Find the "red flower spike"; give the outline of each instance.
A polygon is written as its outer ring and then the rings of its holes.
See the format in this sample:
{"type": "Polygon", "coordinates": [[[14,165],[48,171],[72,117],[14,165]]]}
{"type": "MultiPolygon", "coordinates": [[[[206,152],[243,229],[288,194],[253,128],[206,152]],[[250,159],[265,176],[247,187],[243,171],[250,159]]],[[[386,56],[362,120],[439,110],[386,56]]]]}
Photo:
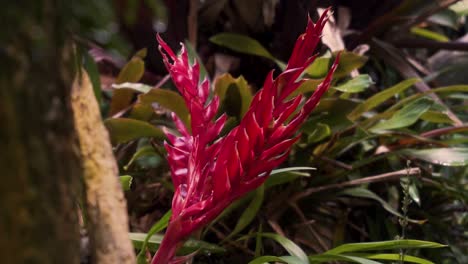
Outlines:
{"type": "Polygon", "coordinates": [[[300,106],[304,100],[302,95],[286,100],[305,80],[299,78],[303,72],[316,57],[311,55],[319,41],[322,30],[328,18],[326,10],[315,25],[309,18],[305,34],[299,36],[285,71],[273,80],[273,71],[268,74],[263,87],[254,97],[249,109],[238,126],[223,137],[218,137],[228,118],[224,114],[215,121],[214,118],[219,109],[219,98],[215,95],[210,99],[210,82],[206,79],[199,83],[199,64],[190,65],[187,52],[182,44],[181,54],[177,56],[161,38],[157,36],[164,62],[191,115],[189,128],[173,114],[173,119],[179,135],[174,134],[168,129],[164,129],[169,141],[165,143],[175,191],[172,206],[172,216],[160,247],[153,259],[152,264],[179,263],[180,259],[175,257],[175,253],[180,245],[191,233],[209,223],[234,201],[265,182],[272,170],[287,159],[292,146],[299,138],[297,130],[318,103],[321,97],[329,87],[339,60],[338,55],[328,74],[312,95],[300,106]]]}

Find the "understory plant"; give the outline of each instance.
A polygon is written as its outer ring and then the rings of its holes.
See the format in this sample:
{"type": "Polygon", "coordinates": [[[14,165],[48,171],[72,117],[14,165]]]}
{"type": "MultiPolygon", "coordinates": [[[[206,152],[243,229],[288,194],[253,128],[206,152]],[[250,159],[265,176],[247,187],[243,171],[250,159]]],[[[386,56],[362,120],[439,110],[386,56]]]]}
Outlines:
{"type": "Polygon", "coordinates": [[[317,58],[313,53],[320,39],[322,30],[328,19],[328,15],[325,11],[315,24],[309,19],[305,33],[298,38],[291,56],[284,71],[275,78],[273,70],[267,75],[263,88],[254,97],[249,108],[237,126],[224,135],[220,136],[226,123],[228,117],[224,114],[216,118],[220,103],[219,97],[212,93],[210,83],[207,78],[200,82],[200,67],[198,63],[190,64],[187,51],[183,45],[180,55],[176,55],[158,34],[158,39],[164,62],[176,87],[182,96],[190,114],[190,123],[185,123],[174,114],[172,115],[177,131],[165,129],[165,134],[168,140],[165,144],[175,191],[172,202],[172,214],[164,238],[151,263],[178,263],[185,258],[175,258],[176,251],[191,234],[209,223],[234,201],[263,184],[273,169],[287,159],[292,145],[299,139],[298,129],[318,103],[322,95],[327,91],[339,61],[339,54],[326,76],[309,98],[305,98],[301,95],[291,96],[306,80],[302,77],[304,70],[317,58]]]}

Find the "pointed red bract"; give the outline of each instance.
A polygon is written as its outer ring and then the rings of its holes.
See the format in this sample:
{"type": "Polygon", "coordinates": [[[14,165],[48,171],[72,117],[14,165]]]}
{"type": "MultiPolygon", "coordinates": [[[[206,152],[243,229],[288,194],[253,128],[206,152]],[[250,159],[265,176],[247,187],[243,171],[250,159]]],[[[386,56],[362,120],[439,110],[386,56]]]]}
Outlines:
{"type": "Polygon", "coordinates": [[[333,74],[337,67],[339,55],[324,80],[317,88],[311,97],[303,102],[303,96],[287,99],[305,80],[298,78],[315,58],[312,53],[319,41],[322,30],[327,20],[327,9],[315,25],[309,18],[306,32],[299,37],[284,72],[273,80],[273,70],[267,76],[263,88],[254,97],[249,109],[238,125],[223,137],[219,137],[226,121],[225,114],[214,121],[215,116],[219,109],[219,98],[215,95],[210,98],[210,82],[206,79],[200,83],[198,62],[190,66],[187,52],[182,44],[181,54],[177,56],[161,38],[157,36],[164,62],[176,87],[184,99],[190,113],[190,128],[186,126],[180,119],[173,115],[175,126],[179,134],[175,135],[168,129],[164,129],[169,142],[165,143],[175,191],[172,206],[172,216],[160,248],[151,263],[177,263],[174,255],[181,242],[194,231],[202,227],[214,219],[231,203],[262,184],[274,169],[287,159],[292,146],[299,138],[298,129],[318,103],[321,97],[329,87],[333,74]]]}

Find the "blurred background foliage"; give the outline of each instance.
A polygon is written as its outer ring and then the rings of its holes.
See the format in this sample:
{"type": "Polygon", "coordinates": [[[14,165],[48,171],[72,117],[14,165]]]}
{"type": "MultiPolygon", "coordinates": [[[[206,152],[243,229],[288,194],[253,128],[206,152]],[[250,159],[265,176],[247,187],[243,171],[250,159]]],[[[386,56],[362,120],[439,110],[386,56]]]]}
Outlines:
{"type": "MultiPolygon", "coordinates": [[[[406,238],[432,241],[449,245],[445,248],[426,250],[408,249],[405,254],[416,255],[440,263],[468,263],[467,241],[468,81],[466,70],[468,63],[468,1],[446,0],[290,1],[280,0],[104,0],[100,1],[71,1],[68,17],[77,21],[69,32],[76,43],[84,66],[90,76],[114,145],[128,201],[132,238],[137,248],[141,248],[148,230],[161,231],[164,227],[164,216],[170,209],[172,190],[160,126],[172,127],[168,113],[174,112],[186,122],[190,117],[169,79],[158,51],[155,36],[158,31],[176,51],[180,42],[186,43],[192,57],[203,63],[202,75],[212,80],[213,90],[223,101],[222,110],[228,113],[231,127],[237,124],[270,69],[281,71],[291,52],[296,38],[304,30],[308,14],[315,21],[322,9],[331,6],[335,12],[325,31],[318,58],[305,73],[310,79],[298,92],[309,94],[328,70],[337,51],[345,50],[331,89],[302,129],[302,136],[285,164],[271,176],[264,186],[236,203],[185,247],[186,253],[202,247],[194,263],[245,263],[264,255],[300,255],[306,251],[311,263],[320,262],[320,257],[312,257],[345,243],[388,240],[406,238]]],[[[27,20],[18,21],[17,14],[25,11],[5,3],[9,11],[0,21],[10,24],[14,22],[34,30],[27,20]]],[[[154,250],[161,238],[156,235],[149,240],[149,248],[154,250]]],[[[371,255],[354,253],[355,258],[372,259],[371,255]]],[[[2,37],[14,28],[7,26],[2,37]]],[[[336,257],[333,261],[354,261],[336,257]]],[[[272,258],[268,261],[292,261],[272,258]]]]}

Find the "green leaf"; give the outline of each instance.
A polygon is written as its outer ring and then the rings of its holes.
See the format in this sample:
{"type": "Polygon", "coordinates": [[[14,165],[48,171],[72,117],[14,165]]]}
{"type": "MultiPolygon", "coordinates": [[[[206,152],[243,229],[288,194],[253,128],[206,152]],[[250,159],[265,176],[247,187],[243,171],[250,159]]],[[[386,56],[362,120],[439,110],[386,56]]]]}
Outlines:
{"type": "Polygon", "coordinates": [[[401,152],[406,155],[426,161],[435,164],[445,166],[464,166],[468,165],[468,148],[432,148],[430,149],[425,149],[421,150],[413,149],[406,149],[401,152]]]}
{"type": "Polygon", "coordinates": [[[427,98],[421,98],[405,106],[400,110],[396,112],[390,119],[384,121],[377,124],[370,129],[371,131],[386,130],[407,127],[415,123],[420,117],[423,114],[431,107],[434,102],[427,98]]]}
{"type": "Polygon", "coordinates": [[[169,110],[173,112],[182,120],[186,127],[190,129],[190,119],[189,112],[186,105],[184,100],[181,95],[173,91],[165,89],[151,89],[148,93],[142,94],[138,96],[138,100],[130,116],[137,116],[146,115],[140,111],[146,108],[146,112],[153,113],[153,109],[152,105],[156,103],[162,107],[169,110]]]}
{"type": "MultiPolygon", "coordinates": [[[[145,70],[145,66],[144,62],[141,57],[137,54],[126,64],[120,72],[116,80],[116,84],[121,84],[126,82],[135,83],[139,81],[143,75],[145,70]]],[[[110,107],[110,115],[114,115],[127,107],[131,102],[133,95],[134,91],[124,90],[119,89],[114,91],[110,107]]]]}
{"type": "MultiPolygon", "coordinates": [[[[182,246],[177,253],[182,255],[186,255],[192,253],[197,250],[204,254],[216,254],[225,253],[226,251],[225,249],[217,245],[198,240],[189,238],[182,246]]],[[[129,233],[130,238],[133,244],[134,248],[138,249],[142,249],[147,234],[143,233],[129,233]]],[[[155,252],[158,248],[164,236],[159,234],[155,234],[150,237],[147,244],[149,251],[155,252]]]]}
{"type": "MultiPolygon", "coordinates": [[[[381,253],[383,254],[375,253],[376,254],[368,253],[354,253],[351,255],[355,256],[368,259],[385,260],[390,260],[399,261],[401,258],[400,254],[392,253],[381,253]]],[[[405,262],[423,264],[434,264],[434,263],[425,259],[420,258],[413,256],[408,255],[404,255],[403,261],[405,262]]]]}
{"type": "MultiPolygon", "coordinates": [[[[333,78],[338,79],[346,76],[350,74],[354,70],[358,69],[363,66],[367,62],[368,58],[352,52],[348,51],[342,51],[340,57],[340,61],[338,66],[334,74],[333,78]]],[[[309,75],[314,78],[319,78],[323,77],[327,74],[329,69],[337,56],[338,52],[333,52],[333,56],[326,54],[318,58],[304,71],[309,75]]]]}
{"type": "Polygon", "coordinates": [[[264,184],[266,189],[268,189],[274,186],[275,186],[288,183],[293,181],[301,177],[309,177],[311,176],[307,173],[294,171],[288,171],[276,174],[271,174],[265,182],[264,184]]]}
{"type": "Polygon", "coordinates": [[[249,262],[249,264],[255,264],[274,263],[278,263],[298,264],[302,264],[307,263],[309,262],[304,262],[300,259],[296,257],[292,256],[284,256],[280,257],[274,256],[261,256],[249,262]]]}
{"type": "Polygon", "coordinates": [[[325,252],[325,254],[339,254],[351,252],[373,251],[378,250],[408,249],[413,248],[437,248],[446,247],[445,245],[434,242],[427,241],[415,240],[404,239],[402,240],[396,240],[373,242],[368,242],[354,243],[344,244],[332,249],[325,252]]]}
{"type": "Polygon", "coordinates": [[[286,168],[278,169],[272,171],[267,179],[264,184],[266,189],[270,188],[274,186],[284,184],[286,183],[291,182],[300,177],[309,177],[311,176],[307,173],[301,172],[298,171],[305,170],[316,170],[316,168],[310,167],[290,167],[286,168]]]}
{"type": "Polygon", "coordinates": [[[263,183],[260,187],[255,190],[255,194],[253,198],[248,206],[242,214],[237,222],[237,223],[233,231],[229,235],[226,239],[227,239],[237,234],[250,224],[253,220],[257,214],[263,202],[265,189],[265,185],[264,187],[263,183]]]}
{"type": "Polygon", "coordinates": [[[321,263],[325,262],[328,263],[331,261],[343,261],[362,264],[382,264],[382,263],[371,260],[368,259],[355,256],[344,255],[336,254],[329,254],[326,253],[322,254],[309,256],[311,263],[321,263]]]}
{"type": "Polygon", "coordinates": [[[356,93],[361,92],[368,88],[368,87],[374,83],[371,78],[368,74],[361,74],[356,77],[348,81],[341,85],[332,87],[336,90],[347,93],[356,93]]]}
{"type": "Polygon", "coordinates": [[[209,40],[214,43],[221,46],[226,47],[235,51],[242,53],[254,55],[264,57],[270,59],[275,60],[274,56],[266,49],[256,40],[247,36],[238,34],[230,33],[220,33],[210,38],[209,40]]]}
{"type": "Polygon", "coordinates": [[[103,121],[109,132],[111,140],[114,144],[123,143],[144,137],[153,137],[159,139],[165,139],[165,136],[162,130],[149,123],[142,121],[126,118],[113,118],[103,121]]]}
{"type": "Polygon", "coordinates": [[[316,170],[316,168],[312,167],[289,167],[287,168],[276,169],[274,170],[270,173],[270,176],[277,174],[280,174],[286,172],[298,171],[305,170],[316,170]]]}
{"type": "Polygon", "coordinates": [[[328,72],[332,62],[331,54],[329,53],[328,53],[316,58],[312,64],[305,70],[308,75],[313,78],[322,78],[326,76],[328,72]]]}
{"type": "Polygon", "coordinates": [[[123,82],[125,83],[118,84],[114,84],[111,86],[115,89],[123,89],[132,90],[133,92],[146,93],[152,90],[153,88],[154,87],[141,83],[123,82]]]}
{"type": "Polygon", "coordinates": [[[159,221],[158,221],[154,224],[146,235],[140,247],[140,251],[137,256],[137,263],[140,264],[145,264],[147,263],[146,258],[146,252],[148,244],[152,236],[156,233],[166,228],[169,222],[170,218],[172,214],[172,210],[170,210],[164,214],[159,221]]]}
{"type": "Polygon", "coordinates": [[[308,133],[307,139],[307,143],[310,144],[319,142],[328,137],[331,135],[331,130],[329,126],[325,124],[320,123],[316,123],[315,125],[315,129],[314,129],[310,132],[306,131],[307,135],[308,133]]]}
{"type": "Polygon", "coordinates": [[[153,147],[151,146],[145,146],[140,148],[134,153],[134,154],[128,163],[124,166],[124,170],[126,170],[132,165],[134,161],[141,157],[150,156],[157,156],[157,154],[153,147]]]}
{"type": "Polygon", "coordinates": [[[302,262],[299,263],[309,263],[308,257],[305,253],[300,247],[290,240],[280,235],[272,233],[261,233],[262,237],[264,237],[272,239],[279,243],[290,255],[296,257],[302,262]]]}
{"type": "Polygon", "coordinates": [[[435,123],[452,124],[453,122],[445,113],[436,111],[429,110],[424,113],[420,117],[422,120],[430,122],[435,123]]]}
{"type": "Polygon", "coordinates": [[[412,27],[410,30],[411,33],[418,36],[433,40],[442,42],[446,42],[450,40],[449,38],[442,34],[426,29],[418,27],[412,27]]]}
{"type": "Polygon", "coordinates": [[[233,78],[230,74],[223,74],[215,80],[215,93],[219,96],[220,100],[223,104],[223,106],[228,114],[242,118],[248,110],[250,106],[253,96],[250,88],[246,80],[241,76],[237,78],[233,78]]]}
{"type": "Polygon", "coordinates": [[[123,190],[126,191],[130,190],[133,178],[129,175],[123,175],[119,177],[120,181],[120,182],[122,185],[123,190]]]}
{"type": "MultiPolygon", "coordinates": [[[[392,214],[401,218],[404,217],[389,204],[373,192],[367,189],[361,187],[358,187],[354,188],[347,189],[341,192],[341,194],[345,195],[349,195],[355,197],[365,198],[374,200],[380,203],[383,208],[388,212],[392,214]]],[[[413,223],[422,224],[426,222],[425,220],[418,220],[408,219],[409,221],[413,223]]]]}
{"type": "Polygon", "coordinates": [[[400,93],[407,89],[416,83],[420,81],[420,80],[416,78],[412,78],[401,82],[398,84],[382,91],[369,98],[362,103],[357,106],[347,117],[352,121],[354,121],[360,117],[363,113],[373,109],[396,94],[400,93]]]}

